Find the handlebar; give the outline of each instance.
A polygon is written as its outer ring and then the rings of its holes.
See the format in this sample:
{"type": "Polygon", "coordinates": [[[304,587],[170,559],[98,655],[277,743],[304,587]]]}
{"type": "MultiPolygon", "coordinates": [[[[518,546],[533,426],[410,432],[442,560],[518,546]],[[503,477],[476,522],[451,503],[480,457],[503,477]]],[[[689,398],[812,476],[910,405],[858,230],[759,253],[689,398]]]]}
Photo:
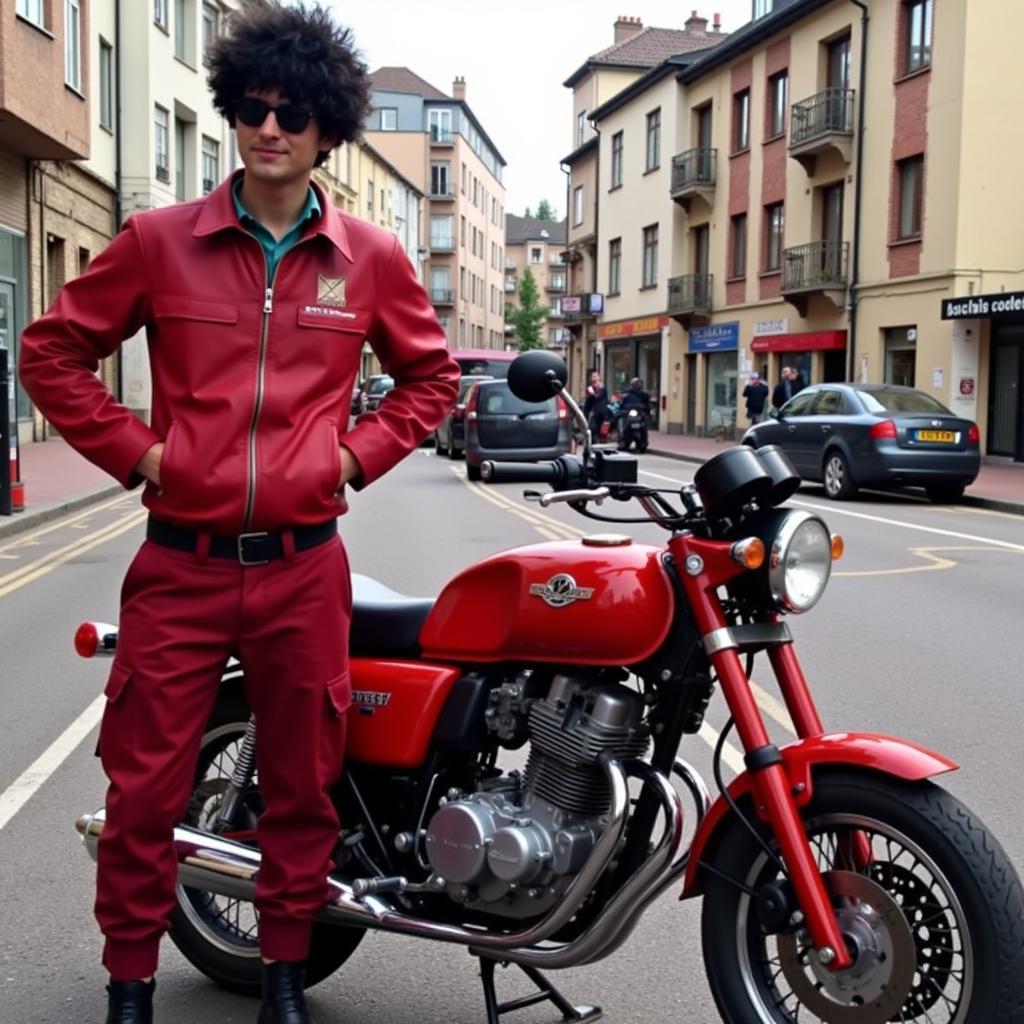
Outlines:
{"type": "Polygon", "coordinates": [[[557,490],[586,482],[586,472],[582,462],[571,456],[562,456],[552,462],[538,463],[496,462],[488,459],[481,464],[481,478],[490,483],[547,483],[557,490]]]}

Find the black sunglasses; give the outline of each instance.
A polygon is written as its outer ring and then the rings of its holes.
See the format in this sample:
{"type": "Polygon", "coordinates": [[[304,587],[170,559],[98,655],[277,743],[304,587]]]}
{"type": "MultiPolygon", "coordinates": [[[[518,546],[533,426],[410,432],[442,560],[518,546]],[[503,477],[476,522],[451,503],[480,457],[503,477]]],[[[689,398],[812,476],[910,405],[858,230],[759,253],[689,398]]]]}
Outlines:
{"type": "Polygon", "coordinates": [[[296,134],[303,133],[311,120],[317,116],[314,112],[299,106],[286,104],[274,107],[261,98],[248,96],[239,100],[234,107],[234,114],[237,120],[250,127],[261,127],[270,111],[274,113],[278,126],[285,132],[296,134]]]}

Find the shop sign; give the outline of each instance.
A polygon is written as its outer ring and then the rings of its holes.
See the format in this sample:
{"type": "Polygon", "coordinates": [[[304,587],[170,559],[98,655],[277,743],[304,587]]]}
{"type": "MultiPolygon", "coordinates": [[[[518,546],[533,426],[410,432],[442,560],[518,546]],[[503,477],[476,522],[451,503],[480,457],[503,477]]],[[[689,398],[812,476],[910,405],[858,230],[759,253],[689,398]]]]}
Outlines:
{"type": "Polygon", "coordinates": [[[753,337],[759,337],[784,334],[789,332],[789,321],[788,317],[781,318],[769,319],[755,322],[753,330],[753,337]]]}
{"type": "Polygon", "coordinates": [[[756,353],[775,352],[796,352],[820,350],[844,350],[846,346],[846,330],[841,331],[824,331],[756,338],[751,343],[751,350],[756,353]]]}
{"type": "Polygon", "coordinates": [[[738,321],[730,322],[701,327],[691,328],[688,333],[690,352],[703,352],[729,350],[737,350],[739,346],[739,332],[740,325],[738,321]]]}
{"type": "Polygon", "coordinates": [[[653,316],[634,320],[603,324],[599,325],[597,331],[598,338],[603,340],[636,335],[642,335],[660,333],[661,329],[669,324],[669,318],[662,316],[653,316]]]}
{"type": "Polygon", "coordinates": [[[942,300],[941,311],[941,319],[946,320],[972,319],[1019,315],[1024,316],[1024,292],[1005,292],[992,294],[971,296],[942,300]]]}

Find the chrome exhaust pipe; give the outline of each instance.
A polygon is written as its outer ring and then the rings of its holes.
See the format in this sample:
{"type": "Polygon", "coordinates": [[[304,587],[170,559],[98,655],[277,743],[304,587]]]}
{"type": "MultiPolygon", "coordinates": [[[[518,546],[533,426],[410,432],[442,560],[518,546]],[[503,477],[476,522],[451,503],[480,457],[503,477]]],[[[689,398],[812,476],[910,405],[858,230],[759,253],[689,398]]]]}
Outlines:
{"type": "MultiPolygon", "coordinates": [[[[488,951],[506,951],[543,942],[569,922],[601,876],[621,842],[628,819],[629,796],[626,772],[617,760],[605,756],[599,760],[607,776],[611,794],[610,822],[585,864],[566,890],[560,903],[532,927],[523,932],[492,935],[409,916],[396,910],[384,899],[371,895],[357,896],[349,884],[328,876],[328,899],[318,918],[328,923],[380,929],[440,941],[456,943],[488,951]]],[[[261,858],[259,851],[221,837],[183,825],[174,829],[174,840],[179,866],[179,884],[238,899],[253,901],[261,858]]],[[[82,815],[75,824],[90,856],[96,861],[99,840],[106,817],[103,809],[93,815],[82,815]]]]}

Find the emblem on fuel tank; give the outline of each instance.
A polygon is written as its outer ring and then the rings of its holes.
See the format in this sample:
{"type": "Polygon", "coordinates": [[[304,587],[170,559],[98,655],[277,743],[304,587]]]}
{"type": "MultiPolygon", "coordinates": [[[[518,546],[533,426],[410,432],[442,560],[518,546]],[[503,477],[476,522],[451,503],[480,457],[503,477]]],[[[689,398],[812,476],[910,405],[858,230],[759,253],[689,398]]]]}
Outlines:
{"type": "Polygon", "coordinates": [[[593,588],[579,587],[572,575],[564,574],[557,574],[543,584],[531,584],[529,590],[530,595],[542,598],[549,606],[558,608],[567,606],[579,600],[587,600],[591,598],[594,592],[593,588]]]}

